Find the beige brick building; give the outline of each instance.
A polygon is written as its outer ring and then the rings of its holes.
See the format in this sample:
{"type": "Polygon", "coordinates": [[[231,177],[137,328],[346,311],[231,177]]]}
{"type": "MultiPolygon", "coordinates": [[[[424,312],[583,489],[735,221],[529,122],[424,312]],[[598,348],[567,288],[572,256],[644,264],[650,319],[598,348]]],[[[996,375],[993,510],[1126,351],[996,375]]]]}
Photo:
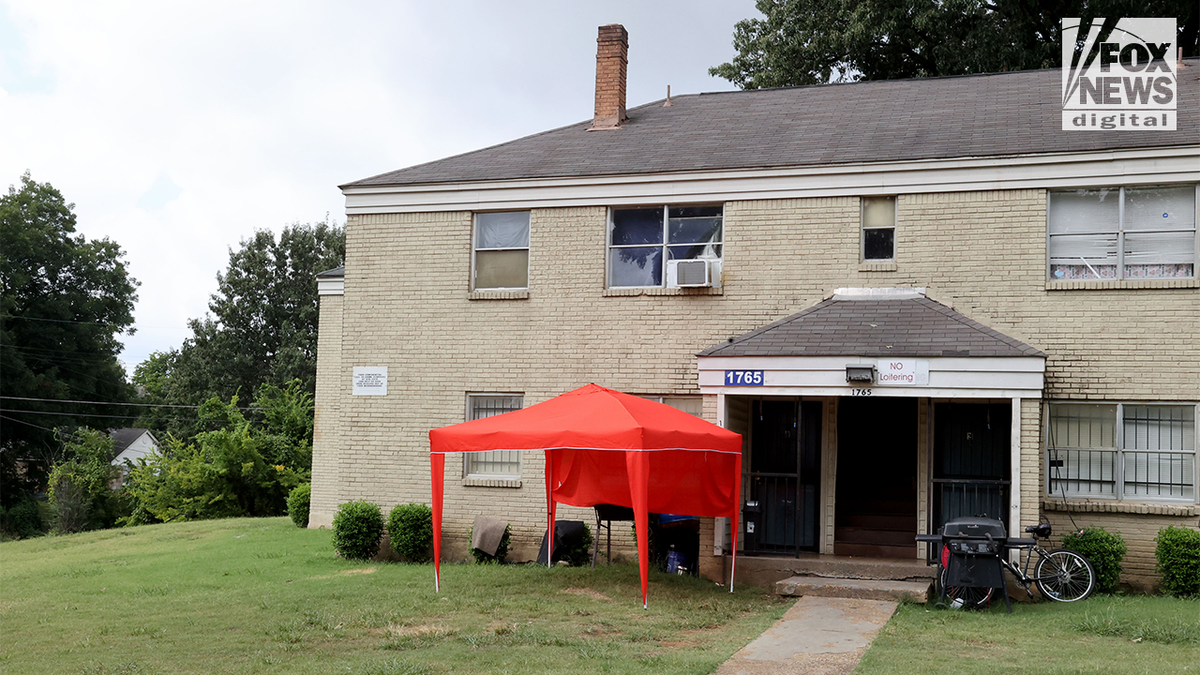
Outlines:
{"type": "MultiPolygon", "coordinates": [[[[1196,77],[1180,79],[1178,132],[1061,132],[1057,70],[677,97],[624,111],[625,32],[601,29],[595,120],[347,185],[346,267],[322,275],[311,523],[325,527],[345,500],[367,499],[385,506],[430,499],[428,430],[540,402],[590,382],[663,400],[744,434],[743,496],[756,529],[739,537],[745,555],[784,557],[817,553],[895,558],[922,556],[912,538],[952,517],[986,512],[1016,529],[1048,518],[1059,534],[1075,526],[1104,526],[1129,542],[1125,581],[1138,587],[1154,583],[1153,538],[1166,525],[1197,527],[1197,405],[1200,400],[1200,287],[1196,230],[1200,140],[1196,77]]],[[[545,504],[541,454],[529,451],[447,461],[444,533],[452,560],[466,555],[465,537],[476,514],[499,516],[512,523],[516,556],[532,558],[543,533],[545,504]]],[[[714,579],[726,574],[729,523],[708,518],[700,526],[700,570],[714,579]]],[[[561,508],[559,517],[591,520],[590,511],[561,508]]]]}

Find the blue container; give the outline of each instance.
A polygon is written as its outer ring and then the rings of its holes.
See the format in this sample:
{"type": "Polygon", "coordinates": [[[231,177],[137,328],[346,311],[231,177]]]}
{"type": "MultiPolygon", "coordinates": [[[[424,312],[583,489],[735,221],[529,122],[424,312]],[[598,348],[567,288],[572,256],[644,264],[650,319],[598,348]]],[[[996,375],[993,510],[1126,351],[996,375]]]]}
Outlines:
{"type": "Polygon", "coordinates": [[[687,558],[684,554],[672,549],[668,552],[667,561],[667,574],[677,574],[680,567],[682,566],[686,567],[687,558]]]}

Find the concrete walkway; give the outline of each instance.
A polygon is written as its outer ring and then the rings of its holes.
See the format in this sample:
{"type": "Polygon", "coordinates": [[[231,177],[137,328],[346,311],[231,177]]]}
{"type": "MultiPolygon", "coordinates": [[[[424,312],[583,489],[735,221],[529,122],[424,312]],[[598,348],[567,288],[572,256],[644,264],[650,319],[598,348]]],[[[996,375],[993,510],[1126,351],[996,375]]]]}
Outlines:
{"type": "Polygon", "coordinates": [[[897,602],[861,599],[803,596],[773,626],[719,667],[715,675],[847,675],[853,671],[869,644],[895,611],[897,602]]]}

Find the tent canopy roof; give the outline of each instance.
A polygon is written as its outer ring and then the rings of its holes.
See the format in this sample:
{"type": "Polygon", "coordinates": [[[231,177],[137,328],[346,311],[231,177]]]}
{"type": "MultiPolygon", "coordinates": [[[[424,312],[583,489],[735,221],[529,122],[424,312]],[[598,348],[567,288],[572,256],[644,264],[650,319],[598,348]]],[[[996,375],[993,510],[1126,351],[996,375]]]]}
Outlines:
{"type": "Polygon", "coordinates": [[[534,450],[567,449],[651,451],[662,450],[690,450],[735,453],[741,453],[741,435],[712,424],[693,415],[647,399],[591,384],[521,410],[441,428],[430,431],[431,454],[496,450],[534,450]]]}

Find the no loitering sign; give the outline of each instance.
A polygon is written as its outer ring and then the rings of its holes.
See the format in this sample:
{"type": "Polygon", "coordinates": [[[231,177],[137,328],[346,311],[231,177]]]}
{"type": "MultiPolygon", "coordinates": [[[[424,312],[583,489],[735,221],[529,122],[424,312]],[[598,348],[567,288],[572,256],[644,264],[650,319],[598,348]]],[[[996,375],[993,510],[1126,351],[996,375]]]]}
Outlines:
{"type": "Polygon", "coordinates": [[[1096,130],[1147,131],[1176,129],[1177,86],[1175,57],[1176,21],[1172,18],[1123,18],[1115,22],[1104,19],[1094,19],[1089,26],[1077,18],[1063,18],[1062,23],[1062,130],[1096,130]]]}
{"type": "Polygon", "coordinates": [[[880,359],[877,363],[877,386],[925,386],[929,384],[929,364],[928,360],[904,359],[880,359]]]}

